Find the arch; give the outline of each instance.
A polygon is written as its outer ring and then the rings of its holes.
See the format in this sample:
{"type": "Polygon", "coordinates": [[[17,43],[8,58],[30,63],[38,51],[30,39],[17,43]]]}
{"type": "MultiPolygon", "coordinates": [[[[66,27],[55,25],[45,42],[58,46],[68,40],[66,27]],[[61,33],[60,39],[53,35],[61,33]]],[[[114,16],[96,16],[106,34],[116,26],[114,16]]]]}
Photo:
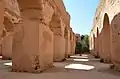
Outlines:
{"type": "Polygon", "coordinates": [[[120,13],[119,13],[115,15],[111,22],[111,33],[112,31],[111,36],[112,40],[111,41],[111,49],[112,47],[111,54],[111,58],[114,65],[120,68],[120,13]]]}
{"type": "Polygon", "coordinates": [[[54,13],[51,20],[50,25],[51,26],[49,26],[51,30],[52,30],[55,35],[59,35],[62,36],[61,21],[61,19],[59,15],[55,13],[54,13]]]}
{"type": "Polygon", "coordinates": [[[54,12],[54,14],[53,15],[49,26],[52,31],[54,35],[54,46],[53,44],[54,48],[53,46],[54,50],[53,60],[56,61],[62,61],[65,57],[65,43],[64,32],[63,34],[64,30],[62,26],[62,20],[59,14],[60,13],[54,12]]]}
{"type": "Polygon", "coordinates": [[[110,31],[111,33],[110,28],[111,28],[110,25],[109,21],[109,17],[107,13],[104,14],[103,24],[102,33],[103,33],[102,36],[102,57],[104,60],[104,62],[109,62],[110,60],[110,51],[111,53],[110,44],[111,46],[110,42],[110,38],[111,40],[110,35],[110,31]]]}
{"type": "Polygon", "coordinates": [[[14,23],[13,25],[12,20],[11,22],[9,18],[5,16],[4,18],[4,22],[3,23],[7,32],[13,32],[14,28],[13,29],[14,23]]]}

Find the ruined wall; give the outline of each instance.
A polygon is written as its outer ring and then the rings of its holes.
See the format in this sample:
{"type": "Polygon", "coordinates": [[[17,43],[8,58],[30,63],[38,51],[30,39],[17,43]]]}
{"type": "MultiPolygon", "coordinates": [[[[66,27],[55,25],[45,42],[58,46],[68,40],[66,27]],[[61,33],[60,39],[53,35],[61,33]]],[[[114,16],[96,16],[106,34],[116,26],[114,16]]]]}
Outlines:
{"type": "Polygon", "coordinates": [[[116,65],[119,69],[120,66],[120,62],[119,57],[120,57],[119,50],[120,52],[119,47],[120,47],[119,44],[120,46],[119,41],[119,23],[120,25],[119,21],[120,21],[119,19],[120,7],[119,8],[120,4],[120,0],[101,0],[96,12],[96,14],[94,20],[94,24],[92,33],[96,35],[97,40],[99,40],[99,49],[101,49],[97,51],[100,53],[100,57],[104,59],[106,61],[112,61],[112,63],[116,65]],[[99,39],[96,34],[97,34],[97,27],[99,31],[99,39]]]}
{"type": "Polygon", "coordinates": [[[69,51],[69,49],[70,45],[65,45],[70,43],[68,41],[70,40],[68,35],[70,34],[68,32],[67,36],[68,38],[65,37],[65,33],[63,32],[65,32],[65,28],[68,27],[69,29],[70,21],[70,17],[68,13],[67,13],[62,0],[57,0],[59,1],[53,0],[55,12],[54,12],[50,25],[50,27],[54,34],[54,61],[61,61],[65,59],[65,56],[67,56],[67,53],[64,53],[69,51]]]}
{"type": "Polygon", "coordinates": [[[2,1],[4,2],[0,1],[0,26],[0,35],[1,35],[0,39],[2,47],[2,51],[1,53],[4,59],[8,59],[12,58],[12,69],[13,71],[28,72],[40,72],[48,68],[53,66],[53,58],[54,60],[55,61],[60,61],[64,59],[66,55],[68,55],[71,49],[70,46],[70,31],[71,30],[67,29],[68,32],[65,37],[65,28],[70,28],[70,16],[68,12],[66,12],[66,10],[62,0],[39,0],[41,1],[35,0],[4,0],[2,1]]]}

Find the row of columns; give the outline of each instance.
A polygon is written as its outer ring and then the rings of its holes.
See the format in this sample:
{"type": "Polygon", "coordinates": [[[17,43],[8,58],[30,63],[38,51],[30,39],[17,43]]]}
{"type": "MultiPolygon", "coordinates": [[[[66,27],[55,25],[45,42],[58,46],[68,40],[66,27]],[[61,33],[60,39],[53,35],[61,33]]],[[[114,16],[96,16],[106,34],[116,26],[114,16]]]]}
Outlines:
{"type": "Polygon", "coordinates": [[[90,39],[90,43],[91,41],[90,45],[91,53],[92,53],[96,56],[100,57],[100,58],[102,62],[106,62],[109,63],[107,62],[114,64],[116,68],[117,67],[119,70],[120,68],[120,59],[119,61],[120,53],[119,55],[120,49],[120,44],[119,37],[120,39],[119,34],[120,29],[119,27],[120,23],[119,23],[120,21],[119,16],[120,18],[120,13],[116,14],[111,21],[109,21],[109,17],[107,13],[105,13],[104,16],[103,22],[103,26],[101,30],[99,27],[94,27],[96,28],[92,30],[95,30],[91,32],[90,39]]]}
{"type": "MultiPolygon", "coordinates": [[[[13,23],[14,27],[13,26],[14,30],[12,34],[12,35],[5,36],[3,37],[2,48],[1,47],[2,51],[3,58],[8,59],[9,57],[12,58],[12,69],[13,71],[28,72],[40,72],[45,70],[45,69],[53,66],[53,61],[61,61],[65,59],[69,54],[72,55],[74,54],[75,50],[75,36],[73,32],[69,28],[66,24],[61,17],[61,16],[57,10],[54,10],[53,6],[51,7],[49,3],[45,1],[46,2],[42,2],[42,0],[39,5],[35,4],[35,2],[33,3],[26,3],[29,1],[27,1],[24,3],[23,4],[24,0],[20,0],[22,1],[18,1],[18,3],[21,9],[20,13],[21,18],[17,23],[13,23]],[[67,32],[66,36],[64,32],[65,29],[67,32]],[[72,39],[70,39],[70,34],[72,37],[72,39]]],[[[4,25],[4,6],[1,0],[0,3],[0,27],[1,29],[2,25],[4,29],[5,28],[4,25]]],[[[1,35],[3,30],[0,29],[1,31],[1,35]]]]}
{"type": "Polygon", "coordinates": [[[96,37],[94,33],[93,35],[93,39],[94,43],[93,41],[94,45],[94,49],[93,47],[94,53],[94,54],[96,57],[100,57],[103,62],[110,62],[111,58],[110,60],[111,46],[111,41],[110,43],[111,39],[110,35],[111,33],[110,34],[111,31],[109,21],[108,15],[106,14],[105,14],[103,23],[103,27],[101,31],[99,31],[98,27],[96,30],[96,37]]]}

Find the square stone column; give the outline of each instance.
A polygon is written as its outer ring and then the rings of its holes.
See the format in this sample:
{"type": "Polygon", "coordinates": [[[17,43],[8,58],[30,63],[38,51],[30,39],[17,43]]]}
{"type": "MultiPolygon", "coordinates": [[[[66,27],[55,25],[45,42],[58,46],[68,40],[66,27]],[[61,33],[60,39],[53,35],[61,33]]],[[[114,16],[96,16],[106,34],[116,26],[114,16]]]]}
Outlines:
{"type": "Polygon", "coordinates": [[[68,47],[68,39],[65,39],[65,57],[68,58],[68,50],[69,52],[68,47]]]}
{"type": "Polygon", "coordinates": [[[68,34],[67,32],[67,36],[65,36],[65,57],[68,57],[70,53],[70,32],[71,31],[67,30],[68,34]]]}
{"type": "Polygon", "coordinates": [[[12,62],[13,64],[12,69],[13,71],[30,72],[40,72],[47,68],[52,66],[53,60],[53,34],[43,19],[41,14],[39,14],[43,11],[39,10],[33,9],[29,9],[22,12],[23,21],[19,24],[16,24],[14,37],[13,44],[13,58],[12,62]]]}
{"type": "Polygon", "coordinates": [[[62,36],[58,35],[54,35],[54,61],[63,61],[65,58],[65,38],[62,36]]]}
{"type": "Polygon", "coordinates": [[[3,24],[4,20],[4,7],[3,2],[4,1],[0,0],[0,36],[2,34],[4,26],[3,24]]]}

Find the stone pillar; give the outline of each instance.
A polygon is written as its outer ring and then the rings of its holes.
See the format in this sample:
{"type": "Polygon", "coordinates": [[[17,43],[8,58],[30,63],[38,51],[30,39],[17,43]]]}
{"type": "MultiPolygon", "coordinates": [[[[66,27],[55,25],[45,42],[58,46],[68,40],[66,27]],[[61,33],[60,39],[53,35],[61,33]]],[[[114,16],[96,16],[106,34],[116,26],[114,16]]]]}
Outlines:
{"type": "Polygon", "coordinates": [[[70,56],[71,50],[71,46],[70,35],[70,30],[68,30],[68,56],[70,56]]]}
{"type": "Polygon", "coordinates": [[[73,35],[72,28],[70,28],[70,54],[68,55],[73,55],[73,35]]]}
{"type": "Polygon", "coordinates": [[[63,34],[64,30],[63,27],[64,29],[64,23],[63,25],[62,19],[58,12],[54,12],[52,19],[50,23],[50,27],[54,34],[54,58],[53,56],[54,61],[61,61],[65,59],[65,43],[64,32],[63,34]]]}
{"type": "Polygon", "coordinates": [[[75,52],[75,42],[76,44],[75,40],[75,36],[73,32],[73,46],[72,51],[74,56],[75,52]]]}
{"type": "Polygon", "coordinates": [[[94,43],[94,51],[93,55],[96,56],[97,56],[97,37],[96,39],[95,35],[93,35],[94,43]]]}
{"type": "Polygon", "coordinates": [[[65,42],[65,57],[68,58],[68,39],[66,37],[65,42]]]}
{"type": "Polygon", "coordinates": [[[3,59],[12,59],[12,49],[13,39],[13,35],[14,34],[10,33],[8,35],[3,38],[2,47],[2,53],[3,59]]]}
{"type": "Polygon", "coordinates": [[[65,59],[65,40],[63,36],[55,35],[54,36],[54,61],[61,61],[65,59]]]}
{"type": "Polygon", "coordinates": [[[74,38],[76,38],[74,32],[73,34],[73,54],[75,54],[76,43],[76,39],[74,38]]]}
{"type": "MultiPolygon", "coordinates": [[[[13,62],[12,60],[13,65],[12,67],[13,71],[32,72],[40,72],[47,68],[52,66],[53,60],[53,34],[47,25],[48,25],[45,21],[46,19],[41,16],[45,16],[41,14],[43,13],[44,15],[43,10],[34,8],[27,8],[29,9],[22,10],[21,14],[22,16],[23,21],[19,24],[16,24],[15,31],[15,33],[13,41],[13,62]]],[[[48,10],[51,11],[51,9],[48,10]]],[[[48,22],[48,17],[47,20],[48,22]]],[[[47,12],[49,13],[51,12],[47,12]]],[[[51,14],[47,14],[49,15],[51,14]]],[[[50,17],[49,19],[51,19],[50,17]]]]}
{"type": "Polygon", "coordinates": [[[68,58],[68,30],[66,25],[64,31],[65,44],[65,58],[68,58]]]}
{"type": "Polygon", "coordinates": [[[72,49],[73,45],[72,40],[70,40],[70,57],[72,54],[72,49]]]}
{"type": "Polygon", "coordinates": [[[99,36],[99,54],[101,59],[103,59],[103,55],[104,57],[102,50],[102,31],[99,36]]]}
{"type": "MultiPolygon", "coordinates": [[[[2,34],[4,26],[3,24],[4,20],[4,7],[3,2],[4,1],[0,0],[0,36],[1,36],[2,36],[2,34]]],[[[1,40],[0,41],[0,55],[2,55],[2,49],[1,51],[2,47],[2,40],[1,40]]],[[[2,38],[0,37],[0,39],[2,38]]]]}
{"type": "Polygon", "coordinates": [[[99,52],[100,54],[99,49],[100,51],[99,46],[99,32],[97,28],[97,32],[96,43],[96,54],[98,58],[99,56],[99,52]]]}
{"type": "Polygon", "coordinates": [[[67,30],[67,35],[65,37],[65,57],[67,58],[69,56],[70,52],[70,32],[67,28],[66,32],[67,30]]]}
{"type": "Polygon", "coordinates": [[[0,56],[2,56],[2,39],[0,39],[0,56]]]}

